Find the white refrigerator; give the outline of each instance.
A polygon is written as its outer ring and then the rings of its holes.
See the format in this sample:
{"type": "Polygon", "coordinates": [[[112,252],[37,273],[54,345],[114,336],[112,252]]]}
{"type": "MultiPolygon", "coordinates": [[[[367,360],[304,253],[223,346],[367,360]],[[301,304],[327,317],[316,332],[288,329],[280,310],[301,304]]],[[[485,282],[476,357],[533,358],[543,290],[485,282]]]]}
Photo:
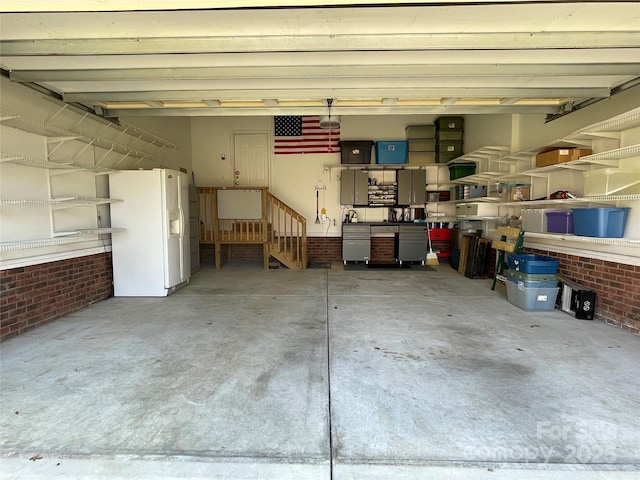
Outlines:
{"type": "Polygon", "coordinates": [[[124,170],[115,172],[109,176],[110,197],[122,201],[111,204],[111,225],[116,228],[123,227],[125,231],[112,233],[112,253],[115,296],[166,296],[188,282],[190,275],[190,244],[188,213],[189,202],[187,173],[168,169],[124,170]]]}

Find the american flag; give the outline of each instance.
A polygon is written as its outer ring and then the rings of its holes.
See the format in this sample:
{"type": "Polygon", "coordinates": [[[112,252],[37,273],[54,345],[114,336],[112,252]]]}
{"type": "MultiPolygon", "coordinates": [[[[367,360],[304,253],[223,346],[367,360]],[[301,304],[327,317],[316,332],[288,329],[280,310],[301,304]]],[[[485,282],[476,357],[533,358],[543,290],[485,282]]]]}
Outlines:
{"type": "Polygon", "coordinates": [[[282,154],[339,153],[340,127],[329,129],[320,127],[320,116],[274,116],[274,154],[278,155],[282,154]]]}

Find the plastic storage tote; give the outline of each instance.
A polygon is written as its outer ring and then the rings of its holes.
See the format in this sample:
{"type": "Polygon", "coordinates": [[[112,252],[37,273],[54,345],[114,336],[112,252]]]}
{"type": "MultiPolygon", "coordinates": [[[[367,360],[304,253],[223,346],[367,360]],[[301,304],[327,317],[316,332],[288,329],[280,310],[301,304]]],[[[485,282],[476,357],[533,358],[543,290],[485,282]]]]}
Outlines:
{"type": "Polygon", "coordinates": [[[521,272],[531,274],[556,274],[559,266],[559,260],[549,257],[533,254],[509,254],[507,258],[509,269],[515,270],[521,272]]]}
{"type": "Polygon", "coordinates": [[[374,142],[369,140],[362,140],[360,141],[340,141],[339,143],[341,151],[341,164],[370,164],[371,160],[371,152],[374,142]]]}
{"type": "Polygon", "coordinates": [[[438,141],[463,141],[463,130],[438,130],[438,141]]]}
{"type": "Polygon", "coordinates": [[[378,141],[375,143],[376,163],[379,164],[405,164],[407,159],[407,148],[408,144],[407,141],[378,141]]]}
{"type": "Polygon", "coordinates": [[[559,233],[570,234],[574,233],[573,214],[569,211],[547,211],[545,214],[547,219],[546,222],[546,232],[559,233]]]}
{"type": "Polygon", "coordinates": [[[462,155],[463,145],[462,141],[458,141],[450,140],[444,141],[438,140],[437,145],[436,143],[436,148],[439,154],[451,155],[455,155],[459,156],[462,155]]]}
{"type": "Polygon", "coordinates": [[[507,280],[507,298],[510,303],[526,311],[551,311],[554,309],[559,288],[543,288],[539,287],[535,288],[526,288],[507,280]]]}
{"type": "Polygon", "coordinates": [[[617,195],[640,194],[640,170],[604,169],[582,172],[585,178],[584,191],[586,196],[603,196],[615,194],[617,195]]]}
{"type": "Polygon", "coordinates": [[[554,288],[558,286],[557,274],[529,274],[509,269],[505,271],[507,280],[519,286],[527,288],[554,288]]]}
{"type": "Polygon", "coordinates": [[[449,166],[450,176],[450,180],[455,180],[467,176],[475,174],[476,167],[476,163],[456,163],[449,166]]]}
{"type": "Polygon", "coordinates": [[[539,233],[543,233],[547,231],[547,219],[546,212],[551,211],[547,209],[522,209],[521,213],[522,219],[522,229],[526,232],[539,233]]]}
{"type": "Polygon", "coordinates": [[[623,238],[627,219],[630,208],[626,207],[604,207],[602,208],[580,208],[572,209],[574,222],[574,233],[579,236],[607,238],[623,238]]]}
{"type": "Polygon", "coordinates": [[[436,146],[435,139],[423,138],[417,139],[407,139],[408,145],[408,150],[411,152],[435,152],[436,146]]]}
{"type": "Polygon", "coordinates": [[[436,119],[435,123],[437,131],[452,130],[462,130],[464,121],[463,117],[459,116],[443,116],[436,119]]]}

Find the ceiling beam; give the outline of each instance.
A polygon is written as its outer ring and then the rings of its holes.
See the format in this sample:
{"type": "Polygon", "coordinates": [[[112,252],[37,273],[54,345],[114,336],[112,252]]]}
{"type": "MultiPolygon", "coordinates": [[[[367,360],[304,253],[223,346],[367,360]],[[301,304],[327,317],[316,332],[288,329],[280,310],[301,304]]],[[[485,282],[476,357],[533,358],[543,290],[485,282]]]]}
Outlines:
{"type": "MultiPolygon", "coordinates": [[[[332,7],[361,5],[426,4],[441,4],[516,3],[530,3],[530,0],[368,0],[364,2],[349,0],[234,0],[147,0],[143,2],[127,0],[112,0],[108,2],[101,0],[84,0],[80,2],[76,0],[51,1],[33,0],[3,0],[0,4],[0,12],[93,12],[158,10],[221,9],[259,8],[308,7],[332,7]]],[[[536,0],[540,3],[554,3],[558,0],[536,0]]]]}
{"type": "Polygon", "coordinates": [[[311,56],[306,52],[205,53],[186,54],[178,53],[147,55],[131,55],[67,56],[37,55],[21,57],[2,55],[0,62],[14,70],[99,70],[107,67],[134,70],[142,67],[146,69],[216,67],[230,68],[259,67],[312,67],[372,66],[380,68],[401,65],[482,65],[486,64],[507,65],[541,65],[550,64],[561,65],[637,64],[640,57],[640,48],[615,49],[495,50],[364,51],[316,52],[311,56]]]}
{"type": "MultiPolygon", "coordinates": [[[[332,108],[332,114],[344,116],[351,115],[359,115],[438,114],[442,115],[453,114],[515,114],[519,113],[540,114],[557,114],[561,109],[557,106],[498,106],[494,105],[488,106],[397,106],[382,106],[361,106],[332,108]]],[[[327,111],[326,107],[293,107],[289,108],[255,107],[234,107],[230,108],[218,107],[216,108],[166,108],[158,109],[154,108],[140,109],[102,109],[105,116],[110,117],[145,116],[262,116],[285,115],[326,115],[327,111]]]]}
{"type": "Polygon", "coordinates": [[[21,82],[97,81],[140,80],[159,79],[163,80],[229,78],[335,78],[340,77],[347,78],[370,77],[374,78],[452,76],[466,77],[477,76],[539,76],[543,75],[558,76],[625,75],[640,76],[640,62],[624,64],[607,63],[603,64],[488,64],[410,65],[364,66],[356,65],[302,67],[298,66],[248,67],[207,67],[185,68],[133,68],[42,70],[10,70],[10,80],[21,82]]]}
{"type": "Polygon", "coordinates": [[[81,56],[86,55],[129,55],[179,53],[253,52],[288,52],[305,51],[310,52],[333,51],[448,50],[464,49],[479,50],[559,49],[570,48],[637,48],[640,43],[640,31],[583,31],[579,32],[513,32],[491,33],[481,32],[465,33],[353,34],[276,36],[182,37],[166,37],[59,39],[0,40],[0,50],[4,56],[53,55],[81,56]]]}
{"type": "Polygon", "coordinates": [[[388,88],[364,89],[360,88],[346,89],[342,88],[319,90],[301,89],[303,90],[277,89],[226,91],[220,90],[177,90],[105,92],[63,92],[62,97],[65,102],[72,103],[132,101],[161,101],[206,99],[229,100],[251,100],[267,98],[288,99],[334,98],[353,99],[407,98],[448,98],[452,97],[481,98],[503,98],[507,97],[536,98],[605,98],[610,96],[610,89],[597,87],[593,88],[450,88],[446,87],[432,88],[412,88],[388,88]]]}

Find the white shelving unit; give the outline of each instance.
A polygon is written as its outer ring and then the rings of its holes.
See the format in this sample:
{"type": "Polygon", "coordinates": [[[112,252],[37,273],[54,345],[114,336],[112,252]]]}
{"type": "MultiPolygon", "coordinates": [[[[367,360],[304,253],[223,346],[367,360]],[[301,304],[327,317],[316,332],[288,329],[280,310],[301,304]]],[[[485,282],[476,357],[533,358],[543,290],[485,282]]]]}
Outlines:
{"type": "MultiPolygon", "coordinates": [[[[549,233],[526,233],[525,238],[539,246],[553,248],[566,243],[570,249],[596,251],[602,248],[609,254],[635,257],[634,263],[640,263],[640,194],[584,196],[584,172],[607,168],[612,169],[624,167],[639,170],[640,150],[637,135],[625,136],[625,132],[640,127],[640,107],[613,118],[588,126],[563,138],[547,144],[525,149],[519,152],[507,153],[491,160],[491,165],[498,166],[451,182],[458,184],[479,184],[488,186],[492,183],[514,183],[531,184],[532,198],[546,197],[557,190],[568,190],[576,193],[573,198],[551,200],[547,199],[522,202],[505,202],[500,199],[490,197],[459,200],[454,203],[495,203],[499,209],[500,216],[519,213],[522,208],[537,208],[555,206],[573,207],[578,206],[628,206],[632,208],[624,238],[597,238],[549,233]],[[578,146],[593,149],[595,153],[570,162],[535,168],[535,157],[544,148],[550,146],[565,148],[578,146]],[[597,151],[603,145],[604,149],[597,151]]],[[[460,157],[457,162],[464,161],[464,157],[460,157]]]]}
{"type": "Polygon", "coordinates": [[[156,160],[154,155],[167,148],[176,149],[180,147],[136,127],[114,123],[93,116],[88,120],[89,114],[74,107],[51,100],[59,106],[44,122],[16,113],[0,109],[0,125],[3,141],[0,157],[1,178],[0,217],[0,253],[4,254],[0,259],[5,264],[14,266],[20,258],[34,257],[41,258],[70,250],[104,247],[111,242],[107,235],[124,229],[110,226],[110,204],[121,200],[108,198],[108,174],[115,172],[117,167],[151,167],[156,160]]]}

